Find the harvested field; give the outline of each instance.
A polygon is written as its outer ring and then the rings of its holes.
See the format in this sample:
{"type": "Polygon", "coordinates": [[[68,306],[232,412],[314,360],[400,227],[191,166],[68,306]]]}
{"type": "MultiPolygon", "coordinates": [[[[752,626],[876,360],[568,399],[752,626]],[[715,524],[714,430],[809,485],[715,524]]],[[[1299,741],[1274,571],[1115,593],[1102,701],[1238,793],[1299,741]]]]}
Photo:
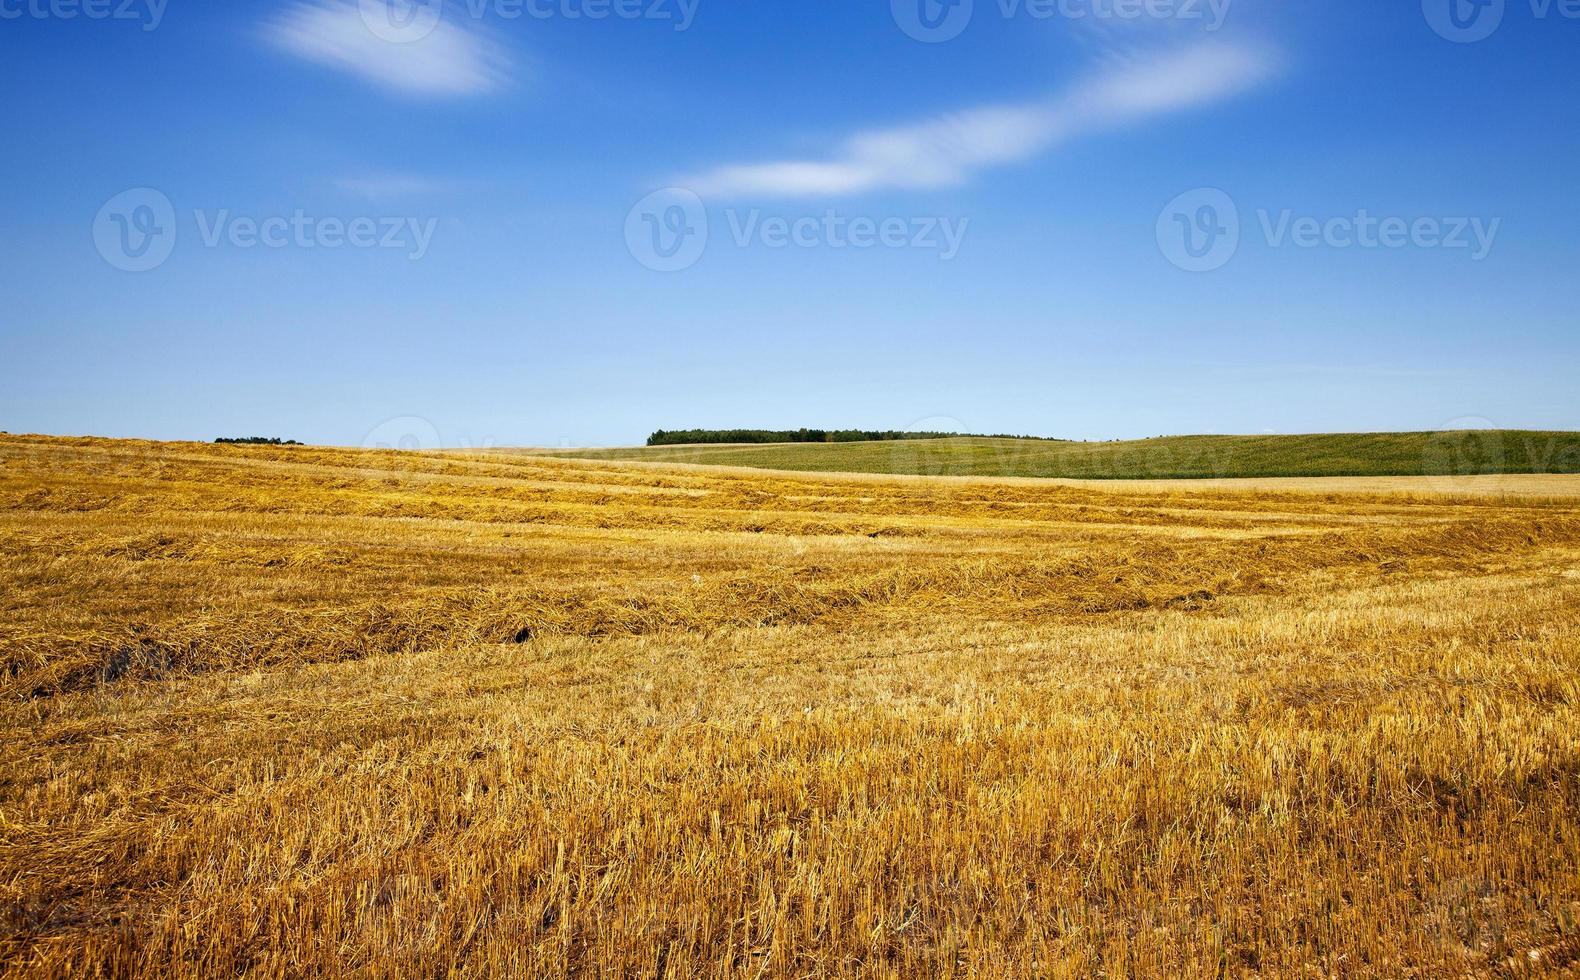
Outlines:
{"type": "Polygon", "coordinates": [[[563,460],[522,453],[436,454],[0,436],[0,727],[0,970],[16,975],[461,974],[684,976],[1572,976],[1580,967],[1580,485],[1552,475],[1443,495],[1431,482],[1138,485],[826,476],[563,460]]]}

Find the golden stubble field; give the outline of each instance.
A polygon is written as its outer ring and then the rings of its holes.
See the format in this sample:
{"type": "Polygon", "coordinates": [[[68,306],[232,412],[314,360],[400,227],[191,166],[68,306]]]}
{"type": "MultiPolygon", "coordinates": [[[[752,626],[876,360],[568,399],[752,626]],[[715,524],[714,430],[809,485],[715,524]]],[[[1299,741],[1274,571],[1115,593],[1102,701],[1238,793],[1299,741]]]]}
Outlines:
{"type": "Polygon", "coordinates": [[[1318,490],[819,477],[563,461],[516,453],[456,455],[0,437],[0,971],[20,975],[226,975],[1404,977],[1577,975],[1580,965],[1580,489],[1549,477],[1527,497],[1427,495],[1411,482],[1318,490]]]}

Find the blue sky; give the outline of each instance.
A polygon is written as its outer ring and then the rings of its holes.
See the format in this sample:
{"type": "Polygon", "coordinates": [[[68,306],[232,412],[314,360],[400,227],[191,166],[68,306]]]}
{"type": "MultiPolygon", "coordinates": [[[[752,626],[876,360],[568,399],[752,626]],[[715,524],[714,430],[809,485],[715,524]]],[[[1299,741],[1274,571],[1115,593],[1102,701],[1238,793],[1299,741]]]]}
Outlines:
{"type": "Polygon", "coordinates": [[[327,443],[473,446],[629,444],[662,426],[926,428],[1114,439],[1171,433],[1423,429],[1480,426],[1579,429],[1580,303],[1580,9],[1559,0],[1326,0],[893,0],[774,2],[695,0],[451,0],[440,7],[354,0],[0,0],[0,119],[11,151],[0,156],[0,430],[185,439],[261,434],[327,443]]]}

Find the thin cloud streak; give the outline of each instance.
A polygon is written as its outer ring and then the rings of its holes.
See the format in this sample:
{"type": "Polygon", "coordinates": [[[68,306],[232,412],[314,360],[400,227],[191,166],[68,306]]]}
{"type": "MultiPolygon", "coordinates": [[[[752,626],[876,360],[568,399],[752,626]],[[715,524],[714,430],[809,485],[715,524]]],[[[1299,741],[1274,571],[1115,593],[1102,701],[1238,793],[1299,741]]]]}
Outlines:
{"type": "Polygon", "coordinates": [[[847,138],[828,159],[783,161],[721,167],[677,182],[705,196],[736,197],[751,195],[781,196],[840,195],[887,188],[924,189],[962,185],[984,168],[1026,160],[1072,138],[1211,103],[1250,89],[1278,73],[1278,59],[1267,49],[1211,41],[1153,60],[1122,59],[1101,73],[1057,97],[1032,104],[978,107],[908,126],[862,132],[847,138]]]}
{"type": "Polygon", "coordinates": [[[509,61],[502,47],[478,31],[440,19],[418,39],[402,42],[382,38],[373,30],[356,0],[297,0],[269,23],[264,37],[275,46],[298,57],[356,76],[397,93],[414,96],[461,96],[483,94],[500,86],[508,76],[509,61]]]}

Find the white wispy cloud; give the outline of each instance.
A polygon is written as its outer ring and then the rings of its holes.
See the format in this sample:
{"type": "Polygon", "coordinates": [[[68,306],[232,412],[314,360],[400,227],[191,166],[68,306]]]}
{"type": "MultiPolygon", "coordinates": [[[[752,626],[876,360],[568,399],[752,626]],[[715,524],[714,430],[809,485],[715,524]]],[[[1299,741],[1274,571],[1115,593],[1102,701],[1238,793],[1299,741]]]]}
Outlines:
{"type": "Polygon", "coordinates": [[[340,70],[399,93],[422,96],[460,96],[482,93],[497,88],[508,76],[510,64],[503,47],[479,31],[450,19],[437,19],[408,38],[378,30],[377,4],[362,5],[356,0],[298,0],[287,5],[266,27],[265,36],[272,44],[301,58],[340,70]]]}
{"type": "Polygon", "coordinates": [[[826,158],[722,166],[677,182],[705,196],[736,197],[750,195],[792,196],[848,194],[883,188],[934,188],[962,184],[984,168],[1026,160],[1076,136],[1133,123],[1155,116],[1208,104],[1249,89],[1277,74],[1278,60],[1270,49],[1211,41],[1159,56],[1115,58],[1099,73],[1054,98],[1028,104],[976,107],[906,126],[860,132],[845,139],[826,158]]]}

